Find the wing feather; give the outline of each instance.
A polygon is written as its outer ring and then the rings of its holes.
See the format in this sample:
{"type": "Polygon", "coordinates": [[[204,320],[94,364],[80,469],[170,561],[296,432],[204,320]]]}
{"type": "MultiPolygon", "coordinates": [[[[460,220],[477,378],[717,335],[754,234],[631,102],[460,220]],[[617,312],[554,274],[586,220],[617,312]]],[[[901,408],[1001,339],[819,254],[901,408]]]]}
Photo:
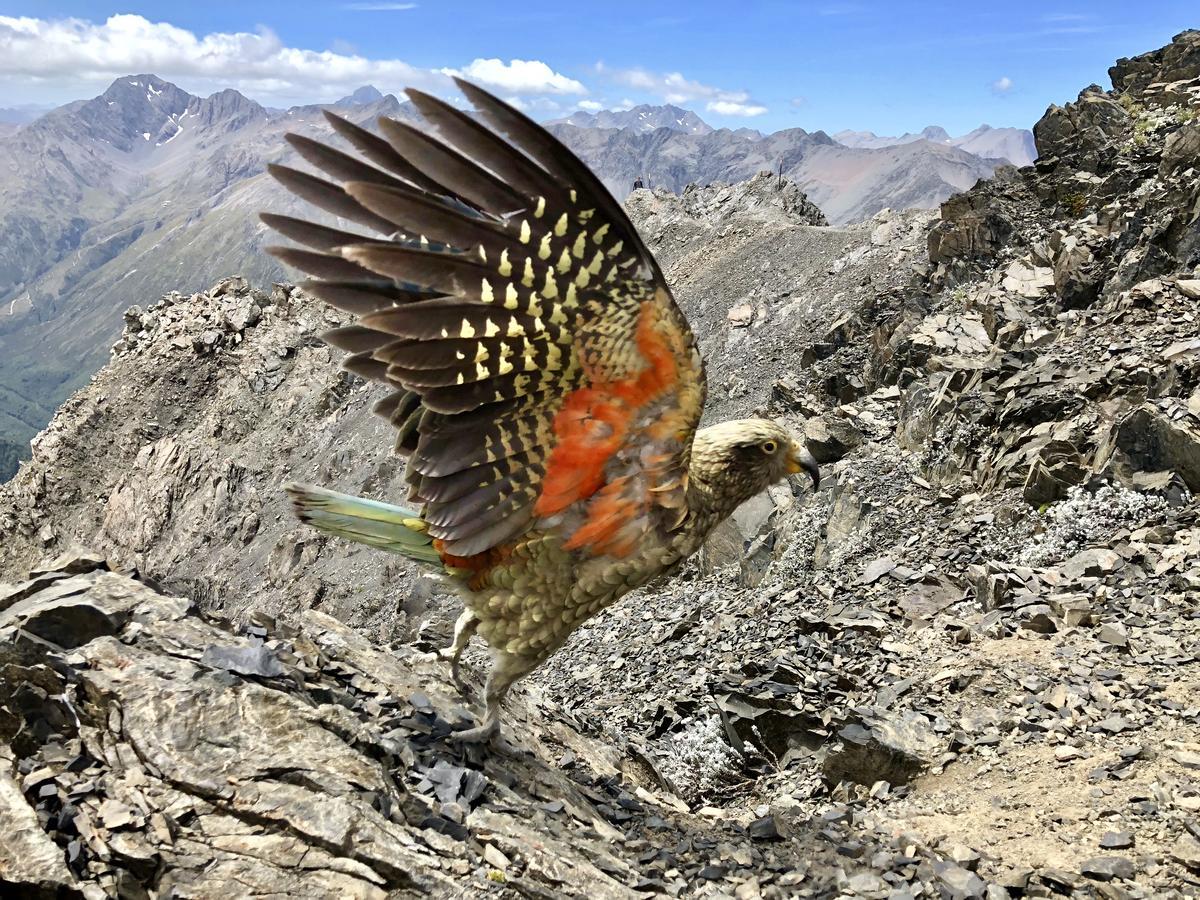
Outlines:
{"type": "Polygon", "coordinates": [[[438,136],[396,120],[380,119],[380,135],[331,114],[330,124],[358,155],[301,136],[288,137],[298,155],[333,181],[281,165],[269,169],[286,188],[338,218],[365,227],[382,238],[268,213],[265,223],[305,248],[272,248],[278,258],[313,275],[305,289],[360,320],[324,335],[330,344],[346,351],[345,368],[395,389],[375,407],[397,430],[397,450],[410,457],[405,477],[443,554],[459,563],[488,559],[531,530],[560,534],[563,546],[583,557],[627,555],[645,537],[678,528],[686,505],[686,476],[691,443],[704,401],[704,374],[695,342],[656,265],[624,211],[582,162],[530,118],[475,86],[458,82],[478,111],[478,119],[418,90],[408,94],[438,136]]]}

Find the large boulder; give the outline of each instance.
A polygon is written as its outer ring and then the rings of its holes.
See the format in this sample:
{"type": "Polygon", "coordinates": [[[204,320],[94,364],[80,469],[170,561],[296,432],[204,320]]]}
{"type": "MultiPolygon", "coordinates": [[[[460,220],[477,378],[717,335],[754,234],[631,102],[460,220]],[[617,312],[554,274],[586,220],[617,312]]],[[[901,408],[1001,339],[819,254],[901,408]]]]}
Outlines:
{"type": "Polygon", "coordinates": [[[1097,86],[1093,85],[1081,92],[1076,102],[1062,107],[1052,105],[1033,128],[1039,159],[1069,156],[1078,159],[1083,167],[1089,171],[1099,171],[1106,162],[1114,143],[1131,132],[1133,123],[1129,112],[1097,86]]]}
{"type": "Polygon", "coordinates": [[[1146,403],[1132,412],[1119,423],[1116,434],[1116,446],[1133,471],[1157,472],[1168,470],[1175,471],[1192,492],[1200,491],[1200,419],[1181,405],[1166,410],[1153,403],[1146,403]]]}
{"type": "Polygon", "coordinates": [[[985,191],[972,191],[954,195],[941,206],[941,222],[930,231],[928,239],[929,261],[934,265],[959,259],[992,259],[1006,246],[1016,227],[1010,219],[985,191]]]}

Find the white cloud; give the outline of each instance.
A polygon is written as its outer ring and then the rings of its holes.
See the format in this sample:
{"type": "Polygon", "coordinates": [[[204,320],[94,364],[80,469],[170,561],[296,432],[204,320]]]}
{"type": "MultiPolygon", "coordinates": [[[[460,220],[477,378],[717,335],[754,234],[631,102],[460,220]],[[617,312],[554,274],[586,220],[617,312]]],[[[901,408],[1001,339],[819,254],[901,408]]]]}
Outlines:
{"type": "Polygon", "coordinates": [[[722,115],[740,117],[752,117],[767,113],[767,107],[761,105],[740,103],[723,100],[716,100],[707,102],[705,107],[707,111],[713,112],[722,115]]]}
{"type": "Polygon", "coordinates": [[[998,94],[1003,94],[1009,92],[1013,86],[1012,80],[1008,77],[1004,76],[992,83],[991,87],[993,91],[998,94]]]}
{"type": "Polygon", "coordinates": [[[417,8],[418,4],[414,3],[370,2],[353,2],[343,4],[344,9],[355,11],[404,11],[417,8]]]}
{"type": "MultiPolygon", "coordinates": [[[[367,83],[387,92],[410,86],[454,94],[447,70],[429,70],[398,59],[366,58],[344,42],[335,42],[332,50],[313,50],[287,46],[269,29],[248,32],[199,34],[166,22],[153,22],[140,15],[120,14],[99,23],[77,18],[53,19],[0,16],[0,94],[18,99],[59,102],[84,95],[120,76],[148,72],[176,81],[187,90],[198,93],[232,87],[254,97],[282,105],[335,99],[367,83]]],[[[584,86],[536,60],[476,60],[461,70],[466,76],[509,93],[586,93],[584,86]]],[[[409,5],[362,2],[355,6],[376,8],[409,5]]]]}
{"type": "Polygon", "coordinates": [[[508,91],[526,93],[585,94],[587,90],[582,83],[556,72],[545,63],[537,60],[512,59],[508,64],[497,58],[486,59],[478,58],[461,69],[441,69],[446,75],[457,75],[508,91]]]}
{"type": "Polygon", "coordinates": [[[396,89],[409,83],[430,87],[449,87],[446,77],[395,59],[369,59],[355,53],[310,50],[285,46],[273,32],[263,29],[254,33],[212,33],[201,36],[165,22],[151,22],[140,15],[113,15],[101,24],[78,19],[49,20],[0,16],[0,78],[69,85],[110,80],[121,75],[148,72],[169,78],[188,79],[213,87],[234,87],[261,96],[313,99],[372,83],[396,89]]]}
{"type": "Polygon", "coordinates": [[[577,103],[577,106],[581,109],[593,112],[603,109],[603,104],[593,100],[582,100],[577,103]]]}
{"type": "Polygon", "coordinates": [[[707,110],[723,115],[736,116],[754,116],[767,112],[766,107],[752,101],[748,91],[723,89],[689,79],[679,72],[657,73],[639,67],[626,69],[611,69],[599,62],[595,68],[598,73],[626,86],[658,96],[667,103],[677,104],[705,100],[707,110]]]}

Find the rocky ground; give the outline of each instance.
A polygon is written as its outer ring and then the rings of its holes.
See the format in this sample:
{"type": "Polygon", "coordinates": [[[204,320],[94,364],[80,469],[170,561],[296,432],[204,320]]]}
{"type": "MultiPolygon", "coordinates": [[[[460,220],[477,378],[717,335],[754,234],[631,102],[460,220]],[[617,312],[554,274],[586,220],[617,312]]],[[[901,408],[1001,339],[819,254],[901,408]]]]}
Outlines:
{"type": "Polygon", "coordinates": [[[688,312],[709,362],[712,419],[765,407],[805,432],[826,473],[816,496],[777,489],[743,508],[675,583],[628,598],[586,625],[509,703],[502,747],[465,753],[445,735],[470,713],[426,650],[443,639],[457,602],[414,567],[320,538],[290,522],[277,486],[293,477],[378,496],[397,495],[399,468],[369,411],[376,393],[338,372],[316,335],[334,320],[286,285],[260,292],[237,280],[131,312],[112,363],[62,409],[0,502],[0,733],[8,743],[0,800],[23,842],[0,850],[0,879],[19,890],[94,896],[635,896],[1039,897],[1172,897],[1200,895],[1200,519],[1193,498],[1200,479],[1200,32],[1184,33],[1165,49],[1115,65],[1112,92],[1093,87],[1037,124],[1037,166],[1003,172],[931,213],[882,214],[858,227],[826,228],[795,189],[770,177],[672,195],[635,193],[627,203],[688,312]]]}

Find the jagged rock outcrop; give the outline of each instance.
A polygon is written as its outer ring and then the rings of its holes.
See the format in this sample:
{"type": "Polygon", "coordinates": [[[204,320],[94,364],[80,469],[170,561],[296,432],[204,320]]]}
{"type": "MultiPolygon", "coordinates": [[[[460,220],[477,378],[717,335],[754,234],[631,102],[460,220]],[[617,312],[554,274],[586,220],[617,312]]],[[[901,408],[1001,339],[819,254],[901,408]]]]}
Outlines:
{"type": "Polygon", "coordinates": [[[0,886],[23,897],[104,896],[373,898],[489,896],[502,888],[521,896],[624,898],[657,886],[615,849],[637,832],[642,849],[671,851],[677,870],[702,869],[706,847],[731,841],[768,868],[789,869],[806,839],[799,834],[791,846],[761,844],[740,827],[697,817],[612,747],[579,736],[570,720],[531,706],[522,712],[530,739],[493,751],[457,746],[447,737],[467,716],[460,699],[439,689],[440,667],[412,650],[384,651],[330,616],[310,610],[290,626],[277,626],[268,615],[241,630],[198,616],[192,603],[113,571],[98,557],[74,556],[51,562],[29,581],[0,591],[0,814],[11,832],[0,852],[0,886]]]}
{"type": "Polygon", "coordinates": [[[402,482],[384,430],[367,412],[376,395],[338,372],[315,334],[336,321],[287,286],[260,292],[237,280],[130,312],[114,361],[62,409],[13,483],[0,489],[0,627],[21,627],[0,667],[0,727],[10,742],[0,800],[24,828],[21,848],[0,850],[0,878],[103,896],[161,879],[195,887],[243,871],[299,892],[505,890],[543,896],[598,890],[738,897],[1179,897],[1191,895],[1200,866],[1196,829],[1200,674],[1200,520],[1194,500],[1200,449],[1200,268],[1189,76],[1197,33],[1184,34],[1168,49],[1118,63],[1120,91],[1103,96],[1129,114],[1132,127],[1104,129],[1074,104],[1038,130],[1065,136],[1033,169],[1006,172],[932,215],[884,213],[852,229],[804,224],[804,205],[782,201],[770,178],[670,195],[638,191],[629,206],[688,313],[708,360],[711,414],[722,418],[765,406],[805,433],[827,461],[819,494],[784,489],[756,499],[676,581],[631,596],[588,623],[516,692],[505,714],[517,752],[463,753],[446,734],[473,710],[450,688],[444,664],[422,658],[457,606],[417,571],[371,552],[325,541],[289,520],[277,485],[292,478],[395,498],[402,482]],[[201,689],[211,705],[195,715],[222,767],[167,739],[187,732],[185,715],[144,713],[201,689]],[[403,848],[381,862],[372,844],[344,838],[371,828],[403,848]],[[302,759],[256,732],[263,720],[310,749],[302,759]],[[99,558],[40,563],[76,543],[97,550],[99,558]]]}
{"type": "Polygon", "coordinates": [[[764,170],[747,181],[731,184],[715,183],[706,185],[690,184],[678,195],[661,189],[629,197],[627,201],[629,208],[646,215],[662,215],[661,209],[676,208],[679,215],[705,222],[711,225],[726,224],[732,219],[747,219],[765,224],[825,226],[829,224],[825,216],[792,181],[764,170]]]}
{"type": "Polygon", "coordinates": [[[1183,32],[1165,49],[1120,62],[1110,70],[1114,88],[1108,92],[1093,84],[1065,107],[1052,106],[1034,128],[1040,156],[1033,167],[1006,173],[946,203],[941,222],[930,234],[931,258],[951,280],[980,271],[969,262],[994,263],[1008,248],[1014,256],[1028,251],[1038,265],[1054,267],[1057,292],[1066,306],[1081,306],[1102,293],[1110,296],[1148,278],[1178,270],[1189,271],[1200,261],[1200,179],[1196,179],[1200,81],[1195,61],[1200,52],[1200,31],[1183,32]]]}

